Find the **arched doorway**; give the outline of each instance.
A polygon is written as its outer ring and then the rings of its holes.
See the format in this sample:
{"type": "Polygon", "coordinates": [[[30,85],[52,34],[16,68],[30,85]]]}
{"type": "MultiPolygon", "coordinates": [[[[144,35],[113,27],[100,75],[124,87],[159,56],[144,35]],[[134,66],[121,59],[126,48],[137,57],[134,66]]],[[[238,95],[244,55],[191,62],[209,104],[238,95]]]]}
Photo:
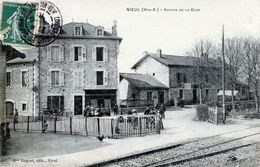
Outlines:
{"type": "Polygon", "coordinates": [[[7,101],[6,104],[6,116],[8,117],[12,117],[14,113],[14,103],[9,101],[7,101]]]}

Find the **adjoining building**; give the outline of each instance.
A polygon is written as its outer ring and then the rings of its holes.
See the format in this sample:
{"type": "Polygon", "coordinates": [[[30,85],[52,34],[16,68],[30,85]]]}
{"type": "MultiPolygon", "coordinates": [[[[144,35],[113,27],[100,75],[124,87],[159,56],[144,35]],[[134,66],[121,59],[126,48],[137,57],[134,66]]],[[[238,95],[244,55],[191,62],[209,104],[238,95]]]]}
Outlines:
{"type": "Polygon", "coordinates": [[[182,56],[170,55],[162,54],[162,50],[158,49],[156,53],[152,53],[144,52],[144,56],[131,68],[137,73],[148,74],[152,76],[161,82],[168,87],[169,87],[168,96],[169,101],[173,101],[177,98],[183,99],[186,104],[197,103],[199,100],[200,91],[204,100],[209,101],[216,101],[218,92],[221,88],[221,69],[214,77],[209,73],[205,72],[203,79],[201,77],[200,83],[203,82],[203,89],[200,90],[198,80],[199,79],[195,77],[194,70],[193,58],[188,56],[182,56]],[[219,81],[213,80],[213,77],[219,78],[219,81]]]}
{"type": "Polygon", "coordinates": [[[168,100],[168,87],[159,81],[154,77],[148,74],[128,73],[120,73],[119,93],[120,97],[120,105],[124,105],[130,107],[141,107],[149,105],[151,106],[155,106],[158,104],[166,104],[168,100]]]}
{"type": "Polygon", "coordinates": [[[38,60],[37,62],[38,54],[38,48],[33,48],[31,49],[19,50],[26,56],[23,60],[19,57],[12,60],[7,61],[6,76],[6,108],[7,116],[9,117],[13,115],[16,108],[19,115],[26,116],[38,116],[38,83],[39,85],[38,78],[38,60]]]}
{"type": "Polygon", "coordinates": [[[6,113],[6,76],[6,61],[8,61],[16,58],[17,57],[25,58],[25,55],[21,53],[12,47],[7,45],[3,45],[1,41],[0,42],[0,120],[1,118],[0,122],[4,122],[8,113],[6,113]]]}

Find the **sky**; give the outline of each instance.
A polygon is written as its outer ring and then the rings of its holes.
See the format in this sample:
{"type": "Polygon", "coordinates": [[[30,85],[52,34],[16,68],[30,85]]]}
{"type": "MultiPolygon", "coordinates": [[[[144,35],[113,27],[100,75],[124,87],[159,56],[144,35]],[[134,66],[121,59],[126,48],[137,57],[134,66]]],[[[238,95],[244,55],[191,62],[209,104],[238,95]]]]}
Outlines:
{"type": "Polygon", "coordinates": [[[258,0],[180,0],[50,0],[59,8],[62,15],[64,24],[72,21],[79,22],[88,22],[95,25],[101,25],[110,31],[113,24],[113,20],[117,20],[117,26],[118,36],[122,37],[123,39],[120,45],[120,49],[118,61],[119,72],[131,72],[130,69],[143,55],[143,51],[154,52],[158,49],[162,49],[162,53],[177,55],[183,55],[192,48],[195,42],[201,39],[209,39],[217,43],[221,43],[222,26],[224,23],[225,29],[225,38],[236,37],[241,37],[252,36],[260,38],[260,1],[258,0]],[[158,8],[163,10],[159,12],[141,12],[142,8],[158,8]],[[139,8],[140,12],[129,12],[126,8],[139,8]],[[164,8],[173,9],[177,9],[177,11],[164,11],[164,8]],[[200,11],[191,11],[191,8],[196,9],[200,11]],[[182,8],[184,11],[178,11],[182,8]]]}

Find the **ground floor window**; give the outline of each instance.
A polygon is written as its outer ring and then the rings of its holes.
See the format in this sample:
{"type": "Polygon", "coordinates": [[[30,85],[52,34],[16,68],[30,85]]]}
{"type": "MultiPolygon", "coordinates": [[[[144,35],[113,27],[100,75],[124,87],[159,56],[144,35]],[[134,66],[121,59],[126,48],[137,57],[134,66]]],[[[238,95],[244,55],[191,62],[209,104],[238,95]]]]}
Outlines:
{"type": "Polygon", "coordinates": [[[53,110],[64,111],[64,96],[48,96],[47,99],[47,107],[50,111],[51,109],[53,110]]]}

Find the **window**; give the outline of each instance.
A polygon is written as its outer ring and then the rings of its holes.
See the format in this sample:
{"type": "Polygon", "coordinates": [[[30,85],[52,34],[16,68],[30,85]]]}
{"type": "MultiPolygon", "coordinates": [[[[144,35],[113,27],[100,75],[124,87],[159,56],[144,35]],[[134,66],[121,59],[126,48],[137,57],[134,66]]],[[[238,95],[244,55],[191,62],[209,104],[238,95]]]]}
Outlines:
{"type": "Polygon", "coordinates": [[[48,110],[52,110],[50,109],[55,110],[64,111],[64,96],[47,96],[47,106],[48,110]]]}
{"type": "Polygon", "coordinates": [[[209,99],[209,89],[206,89],[206,99],[209,99]]]}
{"type": "Polygon", "coordinates": [[[205,76],[205,82],[208,83],[209,81],[209,77],[207,73],[205,76]]]}
{"type": "Polygon", "coordinates": [[[98,71],[96,72],[97,80],[97,85],[103,85],[103,81],[104,83],[103,78],[104,72],[102,71],[98,71]]]}
{"type": "Polygon", "coordinates": [[[82,75],[82,71],[79,71],[77,70],[73,72],[73,78],[74,86],[82,86],[83,76],[82,75]]]}
{"type": "Polygon", "coordinates": [[[181,88],[179,91],[179,98],[182,99],[183,99],[183,90],[181,88]]]}
{"type": "Polygon", "coordinates": [[[103,61],[103,57],[104,49],[103,47],[96,47],[96,61],[103,61]]]}
{"type": "Polygon", "coordinates": [[[51,46],[51,61],[59,61],[59,48],[60,50],[59,46],[51,46]]]}
{"type": "Polygon", "coordinates": [[[152,92],[147,92],[147,100],[152,100],[152,92]]]}
{"type": "Polygon", "coordinates": [[[187,82],[186,78],[186,74],[184,73],[177,73],[177,83],[186,83],[187,82]]]}
{"type": "Polygon", "coordinates": [[[11,73],[10,72],[6,72],[6,86],[10,86],[11,84],[11,73]]]}
{"type": "Polygon", "coordinates": [[[82,53],[82,47],[74,47],[74,61],[81,61],[80,58],[80,57],[82,53]]]}
{"type": "Polygon", "coordinates": [[[27,71],[22,71],[22,86],[25,87],[27,86],[27,79],[28,75],[27,77],[27,71]]]}
{"type": "Polygon", "coordinates": [[[101,29],[97,29],[97,36],[103,36],[103,30],[101,29]]]}
{"type": "Polygon", "coordinates": [[[27,109],[27,104],[26,103],[22,103],[22,111],[26,111],[27,109]]]}
{"type": "Polygon", "coordinates": [[[81,36],[82,35],[82,31],[80,30],[82,30],[80,26],[76,26],[74,30],[74,34],[77,36],[81,36]]]}
{"type": "Polygon", "coordinates": [[[51,71],[51,84],[52,86],[56,86],[60,84],[59,82],[59,78],[60,72],[58,71],[51,71]]]}
{"type": "Polygon", "coordinates": [[[155,73],[153,73],[153,76],[155,76],[155,73]]]}

